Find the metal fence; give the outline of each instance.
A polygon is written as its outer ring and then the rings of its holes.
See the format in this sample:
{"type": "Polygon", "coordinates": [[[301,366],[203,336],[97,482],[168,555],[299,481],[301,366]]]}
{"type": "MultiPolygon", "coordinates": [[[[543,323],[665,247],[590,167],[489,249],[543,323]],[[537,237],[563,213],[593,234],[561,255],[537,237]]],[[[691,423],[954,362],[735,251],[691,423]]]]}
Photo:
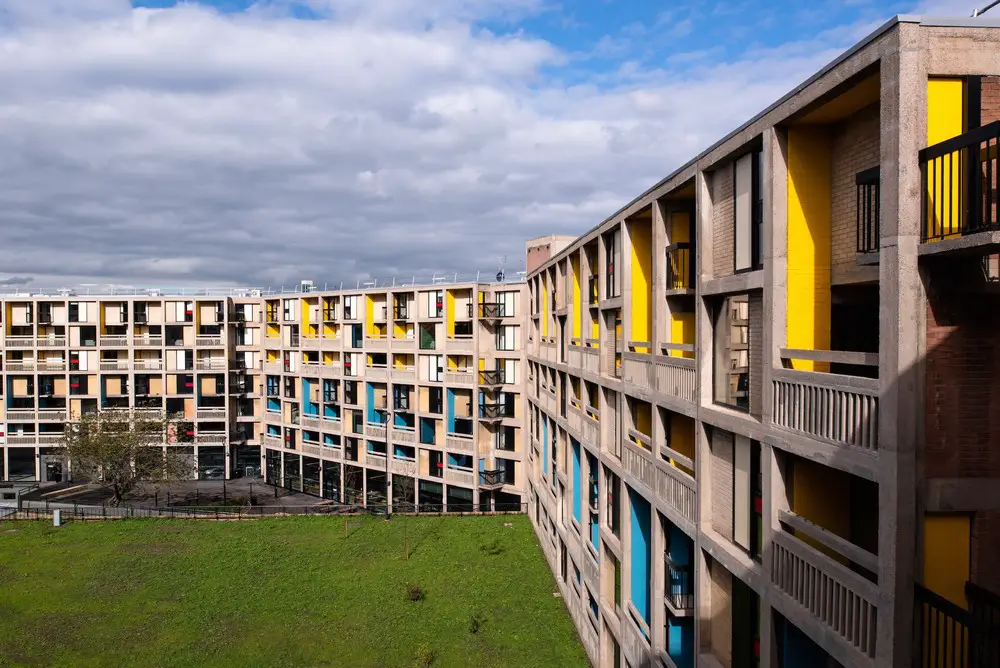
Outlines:
{"type": "MultiPolygon", "coordinates": [[[[319,504],[303,506],[206,506],[202,507],[76,506],[65,504],[61,507],[47,507],[0,508],[0,521],[19,521],[52,520],[56,510],[60,511],[61,521],[86,520],[106,520],[140,518],[161,518],[223,520],[237,520],[267,517],[367,515],[384,517],[389,514],[386,506],[364,506],[344,504],[319,504]]],[[[482,516],[527,514],[527,503],[517,504],[504,504],[503,508],[492,510],[477,510],[465,508],[461,510],[450,510],[444,505],[408,504],[401,510],[393,508],[391,514],[411,516],[482,516]]]]}
{"type": "Polygon", "coordinates": [[[986,600],[986,591],[967,583],[966,591],[973,606],[972,612],[919,585],[915,589],[916,666],[923,668],[996,668],[1000,663],[1000,627],[992,610],[1000,607],[995,596],[991,602],[986,600]]]}

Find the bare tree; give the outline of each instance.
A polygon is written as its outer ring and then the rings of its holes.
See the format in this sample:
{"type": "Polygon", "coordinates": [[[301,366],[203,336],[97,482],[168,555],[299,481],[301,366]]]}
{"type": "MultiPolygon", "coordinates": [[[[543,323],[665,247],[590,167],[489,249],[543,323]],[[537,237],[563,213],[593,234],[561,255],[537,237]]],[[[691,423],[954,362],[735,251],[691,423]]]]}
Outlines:
{"type": "Polygon", "coordinates": [[[164,451],[163,445],[171,431],[171,420],[162,418],[153,418],[125,409],[109,409],[83,415],[79,421],[67,425],[63,441],[64,449],[63,456],[68,462],[74,476],[89,480],[108,488],[113,494],[112,504],[118,506],[126,494],[145,483],[164,483],[187,477],[190,473],[190,467],[180,455],[169,448],[164,451]]]}

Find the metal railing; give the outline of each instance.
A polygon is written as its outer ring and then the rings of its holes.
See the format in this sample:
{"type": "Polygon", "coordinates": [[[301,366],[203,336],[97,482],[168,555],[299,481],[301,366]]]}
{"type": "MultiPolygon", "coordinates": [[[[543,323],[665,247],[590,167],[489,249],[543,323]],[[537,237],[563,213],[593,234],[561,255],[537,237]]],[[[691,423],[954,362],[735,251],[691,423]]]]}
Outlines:
{"type": "Polygon", "coordinates": [[[918,153],[922,179],[922,241],[939,240],[955,236],[980,232],[1000,230],[997,209],[998,148],[1000,148],[1000,120],[925,148],[918,153]]]}
{"type": "Polygon", "coordinates": [[[482,487],[498,487],[506,484],[506,470],[498,469],[480,471],[479,484],[482,487]]]}
{"type": "Polygon", "coordinates": [[[691,245],[687,242],[679,242],[666,247],[666,290],[690,289],[694,287],[693,265],[691,261],[691,245]]]}
{"type": "Polygon", "coordinates": [[[512,412],[507,409],[506,405],[497,403],[487,403],[479,405],[479,417],[482,419],[501,419],[507,417],[512,417],[512,412]]]}
{"type": "Polygon", "coordinates": [[[665,570],[666,588],[665,597],[672,608],[679,611],[685,611],[694,609],[694,601],[693,580],[690,566],[676,564],[666,555],[665,560],[665,570]]]}
{"type": "Polygon", "coordinates": [[[966,592],[971,604],[971,610],[967,610],[918,584],[915,585],[914,617],[915,627],[915,666],[922,668],[990,668],[1000,665],[1000,618],[982,615],[982,608],[977,609],[977,602],[993,594],[967,582],[966,592]]]}
{"type": "Polygon", "coordinates": [[[857,243],[857,252],[863,254],[878,252],[879,248],[880,228],[880,167],[877,166],[857,173],[855,178],[857,191],[856,198],[857,243]]]}

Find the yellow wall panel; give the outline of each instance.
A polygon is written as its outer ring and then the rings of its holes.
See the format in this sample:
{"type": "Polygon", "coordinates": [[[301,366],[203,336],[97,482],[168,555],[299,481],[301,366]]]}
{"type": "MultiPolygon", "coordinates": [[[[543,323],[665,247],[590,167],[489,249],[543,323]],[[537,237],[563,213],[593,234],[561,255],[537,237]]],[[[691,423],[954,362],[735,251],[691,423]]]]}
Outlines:
{"type": "Polygon", "coordinates": [[[968,607],[964,590],[965,584],[970,579],[970,569],[971,521],[968,515],[948,515],[928,515],[924,517],[923,561],[923,574],[922,578],[924,586],[954,603],[963,607],[968,607]]]}
{"type": "MultiPolygon", "coordinates": [[[[650,223],[646,222],[629,223],[629,235],[631,242],[632,263],[631,268],[631,341],[650,341],[652,337],[650,308],[651,302],[652,274],[651,260],[652,232],[650,223]]],[[[637,347],[635,352],[646,353],[650,350],[645,347],[637,347]]]]}
{"type": "MultiPolygon", "coordinates": [[[[682,344],[695,344],[695,314],[692,312],[673,312],[671,315],[671,342],[682,344]]],[[[669,354],[674,357],[694,358],[694,351],[687,351],[671,350],[669,354]]]]}
{"type": "Polygon", "coordinates": [[[573,286],[572,301],[573,306],[572,323],[572,334],[571,338],[578,339],[581,337],[581,330],[582,326],[581,317],[581,310],[582,306],[581,295],[580,266],[579,257],[575,254],[570,260],[573,286]]]}
{"type": "MultiPolygon", "coordinates": [[[[927,233],[947,236],[960,233],[959,218],[961,200],[957,195],[960,191],[963,166],[950,161],[946,157],[931,162],[928,166],[928,190],[931,195],[928,206],[927,233]],[[943,193],[942,197],[935,199],[934,193],[943,193]]],[[[965,86],[962,79],[952,78],[929,78],[927,92],[927,146],[961,135],[965,130],[965,86]]]]}
{"type": "MultiPolygon", "coordinates": [[[[788,152],[787,289],[787,346],[794,349],[830,350],[831,268],[831,139],[823,130],[810,127],[794,127],[789,129],[787,147],[788,152]]],[[[795,359],[795,369],[822,371],[828,370],[828,364],[795,359]]]]}
{"type": "Polygon", "coordinates": [[[455,331],[455,296],[449,289],[446,293],[446,329],[448,337],[454,337],[455,331]]]}
{"type": "MultiPolygon", "coordinates": [[[[850,478],[847,474],[804,459],[795,459],[793,470],[793,495],[792,510],[797,514],[846,539],[850,539],[850,478]]],[[[848,562],[845,558],[806,535],[797,533],[797,537],[841,563],[848,562]]]]}

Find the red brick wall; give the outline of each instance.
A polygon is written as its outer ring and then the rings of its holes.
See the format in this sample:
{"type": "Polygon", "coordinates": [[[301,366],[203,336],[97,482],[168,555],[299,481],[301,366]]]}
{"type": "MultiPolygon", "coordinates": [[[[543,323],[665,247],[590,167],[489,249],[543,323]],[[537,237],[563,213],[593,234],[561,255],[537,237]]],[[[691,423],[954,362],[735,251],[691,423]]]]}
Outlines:
{"type": "Polygon", "coordinates": [[[928,291],[927,330],[925,376],[925,424],[926,440],[925,473],[928,478],[1000,477],[1000,377],[1000,295],[960,294],[954,289],[962,281],[957,272],[941,271],[935,275],[933,282],[941,284],[937,291],[928,291]]]}
{"type": "Polygon", "coordinates": [[[971,580],[977,584],[996,593],[1000,593],[1000,568],[997,568],[997,557],[1000,553],[1000,512],[979,512],[975,514],[972,525],[971,566],[971,580]]]}
{"type": "Polygon", "coordinates": [[[981,124],[985,125],[989,123],[1000,119],[1000,76],[983,76],[981,86],[981,124]]]}

